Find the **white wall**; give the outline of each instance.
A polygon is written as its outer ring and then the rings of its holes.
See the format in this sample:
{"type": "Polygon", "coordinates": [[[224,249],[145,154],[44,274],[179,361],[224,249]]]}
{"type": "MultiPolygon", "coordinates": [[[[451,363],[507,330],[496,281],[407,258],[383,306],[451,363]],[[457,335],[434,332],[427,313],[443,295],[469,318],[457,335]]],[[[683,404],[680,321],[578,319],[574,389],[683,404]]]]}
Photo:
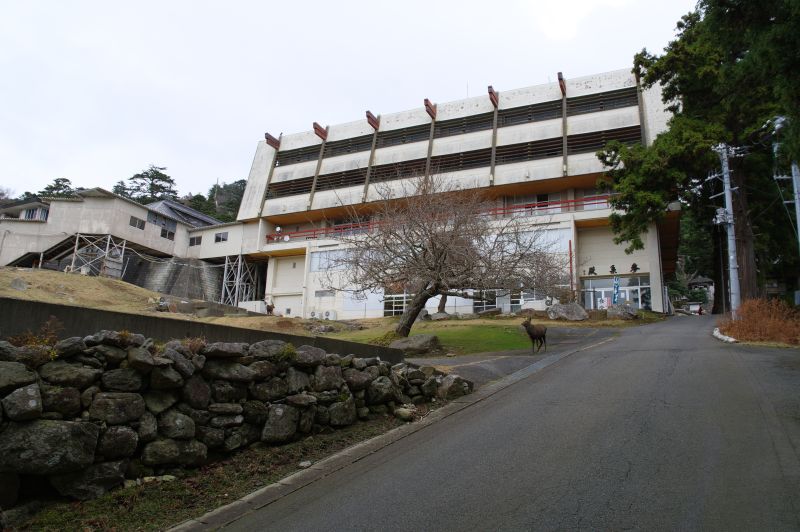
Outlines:
{"type": "Polygon", "coordinates": [[[46,250],[61,241],[78,233],[85,234],[110,234],[156,251],[170,255],[185,256],[188,243],[188,226],[176,222],[175,237],[173,241],[161,236],[161,227],[147,221],[149,211],[143,207],[128,201],[112,197],[87,197],[80,201],[52,201],[47,222],[26,222],[10,219],[0,219],[0,239],[3,239],[0,251],[0,264],[6,264],[29,252],[38,253],[46,250]],[[145,221],[145,229],[139,229],[130,225],[131,215],[145,221]]]}
{"type": "Polygon", "coordinates": [[[624,252],[625,245],[613,243],[613,233],[609,227],[588,228],[578,229],[577,234],[577,267],[580,276],[585,276],[591,266],[595,266],[598,276],[610,276],[610,266],[614,264],[619,275],[624,275],[629,273],[631,265],[635,262],[640,269],[636,275],[650,275],[652,309],[663,313],[663,280],[661,274],[660,260],[658,246],[658,235],[656,227],[652,225],[644,238],[646,247],[642,250],[637,250],[629,255],[624,252]]]}
{"type": "Polygon", "coordinates": [[[267,182],[269,171],[272,166],[274,158],[277,152],[264,141],[260,141],[257,146],[256,152],[253,160],[237,218],[237,220],[243,220],[258,217],[260,213],[265,195],[267,182]]]}

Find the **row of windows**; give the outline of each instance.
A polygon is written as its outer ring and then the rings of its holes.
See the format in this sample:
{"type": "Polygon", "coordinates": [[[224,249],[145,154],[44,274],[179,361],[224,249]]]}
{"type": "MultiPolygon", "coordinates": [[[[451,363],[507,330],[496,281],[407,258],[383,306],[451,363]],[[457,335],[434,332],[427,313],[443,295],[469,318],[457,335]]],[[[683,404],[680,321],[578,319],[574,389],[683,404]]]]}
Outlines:
{"type": "MultiPolygon", "coordinates": [[[[637,87],[631,87],[623,89],[567,99],[567,116],[598,112],[638,105],[637,87]]],[[[527,123],[562,118],[562,99],[534,104],[498,110],[498,128],[527,123]]],[[[434,128],[434,139],[491,129],[493,125],[493,112],[436,122],[434,128]]],[[[430,124],[425,124],[393,130],[377,132],[376,148],[380,148],[423,141],[428,141],[430,134],[430,124]]],[[[324,158],[340,155],[372,150],[372,134],[326,143],[323,154],[324,158]]],[[[320,150],[319,144],[311,146],[278,152],[276,166],[283,166],[318,159],[320,150]]]]}
{"type": "MultiPolygon", "coordinates": [[[[149,213],[148,218],[151,222],[157,225],[161,225],[160,236],[163,238],[174,241],[175,235],[175,230],[177,226],[176,222],[172,220],[169,220],[161,216],[149,213]]],[[[146,221],[132,215],[129,221],[129,225],[140,230],[144,230],[146,221]]]]}
{"type": "MultiPolygon", "coordinates": [[[[134,216],[130,217],[129,225],[138,229],[143,230],[145,226],[145,221],[134,216]]],[[[160,236],[169,240],[174,241],[175,235],[175,231],[171,230],[166,227],[161,227],[160,236]]],[[[202,235],[194,236],[189,238],[189,247],[201,245],[202,241],[202,235]]],[[[215,233],[215,243],[224,242],[228,240],[228,232],[223,232],[219,233],[215,233]]]]}
{"type": "MultiPolygon", "coordinates": [[[[499,165],[563,156],[563,137],[554,138],[496,147],[496,165],[499,165]]],[[[630,127],[567,136],[568,154],[588,153],[597,151],[603,148],[608,141],[617,140],[629,145],[641,141],[641,126],[630,127]]],[[[436,174],[489,166],[491,162],[491,148],[431,157],[431,171],[436,174]]],[[[425,171],[426,159],[416,159],[397,163],[373,166],[370,176],[370,183],[376,183],[420,175],[425,171]]],[[[323,174],[318,177],[316,190],[327,190],[351,186],[364,185],[366,178],[366,169],[356,169],[330,174],[323,174]]],[[[268,199],[310,193],[313,183],[313,176],[299,179],[270,184],[267,195],[268,199]]]]}
{"type": "Polygon", "coordinates": [[[49,209],[42,207],[36,207],[34,208],[30,208],[25,210],[23,214],[22,218],[26,220],[37,220],[46,221],[48,216],[49,209]]]}

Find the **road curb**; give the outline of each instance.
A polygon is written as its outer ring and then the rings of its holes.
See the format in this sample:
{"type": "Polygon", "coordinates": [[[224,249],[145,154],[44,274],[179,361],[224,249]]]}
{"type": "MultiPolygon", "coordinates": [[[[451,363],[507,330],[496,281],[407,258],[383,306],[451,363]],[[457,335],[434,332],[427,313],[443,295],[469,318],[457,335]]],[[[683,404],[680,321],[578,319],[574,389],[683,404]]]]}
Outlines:
{"type": "Polygon", "coordinates": [[[229,524],[249,513],[264,507],[312,483],[322,479],[404,438],[486,399],[515,384],[576,353],[597,347],[616,339],[616,335],[592,344],[559,354],[551,355],[486,386],[469,395],[452,400],[444,406],[431,412],[419,421],[403,425],[388,432],[355,445],[317,462],[307,469],[301,470],[201,516],[187,520],[169,529],[170,532],[188,532],[216,530],[229,524]]]}

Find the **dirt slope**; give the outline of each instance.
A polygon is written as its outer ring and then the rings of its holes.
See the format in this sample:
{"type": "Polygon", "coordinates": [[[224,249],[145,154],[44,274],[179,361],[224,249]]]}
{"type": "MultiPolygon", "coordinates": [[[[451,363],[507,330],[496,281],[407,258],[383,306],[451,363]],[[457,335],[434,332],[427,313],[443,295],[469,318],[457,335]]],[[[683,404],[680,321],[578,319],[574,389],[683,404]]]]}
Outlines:
{"type": "Polygon", "coordinates": [[[119,280],[44,270],[7,267],[0,269],[0,297],[6,297],[122,312],[151,315],[167,318],[206,322],[269,331],[274,331],[295,334],[309,334],[305,327],[307,320],[262,316],[233,316],[200,318],[187,314],[156,312],[155,307],[161,294],[119,280]]]}

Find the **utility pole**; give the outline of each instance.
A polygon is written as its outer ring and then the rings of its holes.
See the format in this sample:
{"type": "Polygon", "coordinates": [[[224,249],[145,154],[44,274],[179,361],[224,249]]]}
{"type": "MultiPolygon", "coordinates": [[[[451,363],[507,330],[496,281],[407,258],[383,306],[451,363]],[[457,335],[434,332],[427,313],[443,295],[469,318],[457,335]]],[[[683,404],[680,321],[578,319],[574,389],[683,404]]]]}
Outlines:
{"type": "MultiPolygon", "coordinates": [[[[798,240],[798,249],[800,252],[800,169],[796,160],[791,163],[791,177],[783,175],[777,175],[777,170],[775,171],[774,180],[792,179],[794,200],[790,201],[786,201],[783,203],[794,203],[795,207],[796,236],[798,240]]],[[[777,139],[778,132],[785,126],[786,118],[782,116],[778,116],[773,119],[768,121],[766,125],[772,125],[773,129],[772,133],[773,137],[773,154],[777,168],[780,147],[781,143],[777,139]]]]}
{"type": "Polygon", "coordinates": [[[797,162],[795,160],[791,165],[795,209],[797,229],[796,233],[798,240],[798,247],[800,250],[800,169],[797,162]]]}
{"type": "Polygon", "coordinates": [[[727,232],[729,267],[730,299],[731,307],[731,314],[735,318],[741,302],[736,244],[733,208],[732,201],[732,192],[730,180],[729,157],[730,148],[726,144],[722,143],[711,148],[719,154],[722,168],[722,173],[725,201],[725,209],[719,209],[715,221],[720,224],[725,224],[727,232]]]}

